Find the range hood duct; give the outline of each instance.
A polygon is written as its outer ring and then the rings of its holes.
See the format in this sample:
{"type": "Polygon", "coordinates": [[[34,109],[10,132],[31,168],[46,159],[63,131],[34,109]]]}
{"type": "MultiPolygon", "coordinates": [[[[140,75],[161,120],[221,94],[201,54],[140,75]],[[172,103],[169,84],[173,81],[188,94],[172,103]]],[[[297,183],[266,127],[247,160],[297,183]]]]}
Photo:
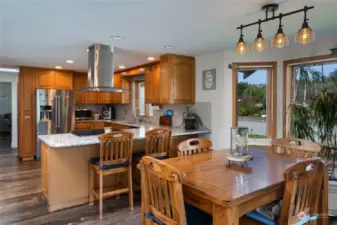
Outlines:
{"type": "Polygon", "coordinates": [[[114,70],[113,72],[114,65],[113,60],[114,56],[109,45],[98,44],[94,44],[88,47],[88,88],[80,89],[80,91],[85,92],[128,92],[130,91],[118,88],[114,88],[114,70]]]}

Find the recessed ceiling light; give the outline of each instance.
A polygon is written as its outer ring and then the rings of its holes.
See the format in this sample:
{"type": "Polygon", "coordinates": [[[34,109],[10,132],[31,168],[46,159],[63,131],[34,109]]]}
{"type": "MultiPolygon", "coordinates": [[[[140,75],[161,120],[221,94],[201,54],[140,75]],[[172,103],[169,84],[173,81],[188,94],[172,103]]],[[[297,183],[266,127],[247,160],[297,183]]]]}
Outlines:
{"type": "Polygon", "coordinates": [[[125,69],[125,66],[123,65],[119,65],[118,68],[121,69],[125,69]]]}
{"type": "Polygon", "coordinates": [[[146,59],[150,61],[156,60],[155,59],[155,58],[151,56],[150,56],[146,59]]]}
{"type": "Polygon", "coordinates": [[[175,47],[171,45],[170,45],[165,45],[164,47],[168,49],[171,49],[175,47]]]}
{"type": "Polygon", "coordinates": [[[75,63],[74,62],[73,60],[67,60],[66,63],[71,64],[75,63]]]}
{"type": "Polygon", "coordinates": [[[122,37],[124,36],[115,35],[111,36],[112,39],[119,40],[124,39],[124,37],[122,37]]]}
{"type": "Polygon", "coordinates": [[[62,69],[62,67],[60,66],[55,66],[55,69],[62,69]]]}
{"type": "Polygon", "coordinates": [[[87,47],[86,52],[89,52],[89,49],[87,47]]]}

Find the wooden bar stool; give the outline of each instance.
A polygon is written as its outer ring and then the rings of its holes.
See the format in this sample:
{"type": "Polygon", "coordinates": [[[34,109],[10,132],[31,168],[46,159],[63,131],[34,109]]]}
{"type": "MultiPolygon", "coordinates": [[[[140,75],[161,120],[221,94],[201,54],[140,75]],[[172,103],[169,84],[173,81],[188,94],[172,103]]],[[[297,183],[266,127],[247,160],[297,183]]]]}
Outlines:
{"type": "Polygon", "coordinates": [[[144,156],[151,156],[158,159],[164,159],[169,158],[170,154],[171,144],[171,130],[169,129],[157,128],[159,129],[154,129],[146,132],[146,136],[145,151],[143,152],[137,152],[133,154],[136,158],[140,159],[144,156]]]}
{"type": "Polygon", "coordinates": [[[147,156],[151,156],[160,160],[165,159],[170,157],[171,141],[171,130],[169,129],[157,128],[159,129],[154,129],[146,132],[146,136],[145,151],[143,152],[139,152],[133,153],[133,177],[135,184],[137,184],[140,188],[140,173],[138,169],[136,168],[142,157],[147,156]]]}
{"type": "Polygon", "coordinates": [[[92,205],[95,199],[99,199],[99,218],[102,219],[103,203],[103,198],[119,195],[125,193],[129,193],[129,203],[130,209],[133,209],[133,198],[132,175],[132,156],[133,138],[133,134],[128,132],[120,131],[116,131],[99,136],[99,140],[101,141],[100,148],[100,156],[91,159],[89,163],[89,204],[92,205]],[[116,174],[116,179],[119,183],[118,175],[121,173],[128,173],[128,181],[126,187],[121,184],[118,184],[111,188],[103,190],[103,177],[109,175],[116,174]],[[99,190],[94,190],[94,174],[99,175],[99,190]]]}
{"type": "Polygon", "coordinates": [[[207,152],[212,151],[212,141],[208,139],[202,138],[192,138],[190,139],[189,139],[179,143],[178,146],[178,156],[183,156],[197,154],[204,152],[207,152]]]}

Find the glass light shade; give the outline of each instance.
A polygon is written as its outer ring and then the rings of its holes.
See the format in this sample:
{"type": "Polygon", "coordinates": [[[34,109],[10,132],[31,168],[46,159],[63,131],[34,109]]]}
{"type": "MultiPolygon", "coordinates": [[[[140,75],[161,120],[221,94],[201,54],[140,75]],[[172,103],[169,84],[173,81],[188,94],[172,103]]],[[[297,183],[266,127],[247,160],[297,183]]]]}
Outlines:
{"type": "Polygon", "coordinates": [[[282,29],[283,28],[279,28],[278,32],[276,33],[271,42],[272,47],[281,48],[282,48],[289,45],[289,40],[288,38],[284,33],[282,29]]]}
{"type": "Polygon", "coordinates": [[[314,33],[310,27],[309,27],[307,22],[304,22],[301,29],[297,32],[296,37],[296,42],[302,43],[303,44],[307,44],[313,41],[314,41],[315,37],[314,38],[314,33]]]}
{"type": "Polygon", "coordinates": [[[253,44],[253,51],[261,52],[265,50],[267,46],[265,39],[263,38],[261,33],[259,33],[259,34],[255,40],[253,44]]]}
{"type": "Polygon", "coordinates": [[[244,156],[248,154],[248,135],[249,131],[248,127],[231,127],[231,145],[230,154],[234,156],[244,156]]]}
{"type": "Polygon", "coordinates": [[[242,55],[248,52],[249,51],[248,44],[242,39],[240,39],[238,43],[236,45],[236,51],[237,53],[242,55]]]}

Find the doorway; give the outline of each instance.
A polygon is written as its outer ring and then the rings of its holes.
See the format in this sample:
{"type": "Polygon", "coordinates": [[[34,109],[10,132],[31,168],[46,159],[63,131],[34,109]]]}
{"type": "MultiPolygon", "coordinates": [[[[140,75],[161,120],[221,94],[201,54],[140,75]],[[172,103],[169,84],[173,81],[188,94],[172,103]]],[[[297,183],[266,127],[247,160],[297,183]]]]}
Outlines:
{"type": "Polygon", "coordinates": [[[12,86],[10,82],[0,82],[0,151],[7,149],[11,147],[12,127],[12,86]]]}

